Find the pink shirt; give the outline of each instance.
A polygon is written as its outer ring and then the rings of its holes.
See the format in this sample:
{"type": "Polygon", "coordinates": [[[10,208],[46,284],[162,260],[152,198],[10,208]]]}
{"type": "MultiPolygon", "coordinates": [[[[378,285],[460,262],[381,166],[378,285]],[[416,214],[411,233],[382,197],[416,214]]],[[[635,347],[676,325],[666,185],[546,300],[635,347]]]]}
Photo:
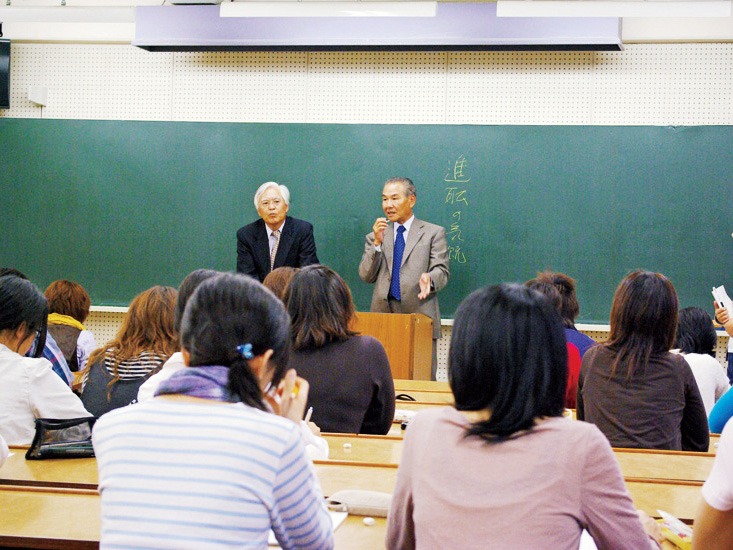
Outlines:
{"type": "Polygon", "coordinates": [[[659,548],[643,529],[608,441],[594,425],[563,418],[547,419],[529,433],[501,443],[488,444],[477,438],[463,437],[468,420],[453,408],[421,411],[410,423],[406,435],[388,522],[387,549],[491,548],[496,549],[538,548],[577,550],[582,530],[587,529],[599,548],[659,548]]]}

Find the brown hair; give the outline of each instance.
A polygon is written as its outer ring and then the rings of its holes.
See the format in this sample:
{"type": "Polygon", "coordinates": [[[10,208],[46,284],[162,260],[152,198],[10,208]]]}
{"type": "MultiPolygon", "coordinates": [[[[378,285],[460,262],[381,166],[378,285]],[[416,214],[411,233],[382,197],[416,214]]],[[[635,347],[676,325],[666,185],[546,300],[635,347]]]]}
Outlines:
{"type": "Polygon", "coordinates": [[[84,323],[90,312],[91,299],[86,290],[78,283],[66,280],[58,280],[51,283],[46,289],[44,294],[49,304],[49,313],[55,313],[70,316],[80,323],[84,323]]]}
{"type": "Polygon", "coordinates": [[[355,315],[355,308],[350,290],[345,281],[333,270],[325,266],[316,264],[300,269],[293,277],[286,291],[285,302],[293,324],[291,329],[293,349],[318,348],[335,341],[343,341],[357,334],[348,327],[355,315]]]}
{"type": "Polygon", "coordinates": [[[631,377],[635,369],[645,366],[652,355],[668,352],[674,344],[678,317],[678,299],[674,286],[667,277],[659,273],[638,270],[633,272],[623,279],[615,292],[610,317],[610,332],[609,339],[604,345],[616,354],[611,367],[613,373],[623,364],[626,368],[628,377],[631,377]]]}
{"type": "Polygon", "coordinates": [[[285,294],[288,286],[294,275],[298,272],[299,268],[287,266],[281,266],[268,273],[263,281],[263,285],[275,294],[281,301],[285,302],[285,294]]]}
{"type": "Polygon", "coordinates": [[[574,328],[574,323],[580,311],[576,293],[576,281],[569,276],[562,273],[549,271],[545,271],[538,274],[535,280],[538,283],[545,283],[553,285],[557,290],[560,296],[561,302],[559,310],[565,327],[574,328]]]}
{"type": "Polygon", "coordinates": [[[88,369],[108,353],[112,356],[113,378],[108,387],[109,389],[119,379],[118,364],[147,351],[164,361],[179,349],[179,338],[174,326],[174,313],[177,291],[173,287],[155,286],[137,295],[131,303],[123,319],[122,325],[114,339],[92,353],[88,361],[88,369]]]}

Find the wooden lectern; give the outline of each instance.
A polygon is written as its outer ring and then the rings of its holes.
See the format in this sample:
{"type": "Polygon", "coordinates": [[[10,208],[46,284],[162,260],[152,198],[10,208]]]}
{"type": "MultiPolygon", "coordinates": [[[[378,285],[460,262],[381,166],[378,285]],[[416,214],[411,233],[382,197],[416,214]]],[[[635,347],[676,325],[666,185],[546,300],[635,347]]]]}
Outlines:
{"type": "Polygon", "coordinates": [[[363,335],[373,336],[383,344],[389,360],[394,379],[431,380],[431,375],[433,322],[431,318],[422,314],[409,314],[358,312],[351,328],[363,335]]]}

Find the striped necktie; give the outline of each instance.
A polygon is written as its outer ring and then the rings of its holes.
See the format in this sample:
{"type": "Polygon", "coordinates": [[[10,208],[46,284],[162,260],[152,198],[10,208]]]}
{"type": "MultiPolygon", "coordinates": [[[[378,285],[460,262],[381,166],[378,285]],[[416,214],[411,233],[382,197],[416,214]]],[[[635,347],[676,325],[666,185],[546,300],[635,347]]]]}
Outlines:
{"type": "Polygon", "coordinates": [[[272,272],[274,265],[275,259],[279,243],[281,233],[279,229],[272,232],[270,239],[271,239],[270,254],[270,268],[272,272]]]}

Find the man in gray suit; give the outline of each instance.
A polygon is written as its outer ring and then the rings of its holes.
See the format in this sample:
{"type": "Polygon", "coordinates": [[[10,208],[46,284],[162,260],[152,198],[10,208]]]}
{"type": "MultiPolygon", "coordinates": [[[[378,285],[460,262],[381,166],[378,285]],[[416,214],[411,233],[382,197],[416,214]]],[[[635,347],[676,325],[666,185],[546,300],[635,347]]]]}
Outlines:
{"type": "Polygon", "coordinates": [[[381,204],[387,218],[377,218],[373,226],[373,231],[366,236],[365,248],[359,267],[359,276],[365,282],[375,284],[371,305],[371,312],[400,313],[423,313],[433,319],[433,343],[432,380],[436,377],[437,360],[436,341],[441,336],[440,314],[437,294],[447,283],[450,275],[446,235],[445,228],[415,218],[413,211],[416,201],[416,188],[409,178],[399,177],[390,179],[384,184],[381,204]],[[392,269],[397,261],[401,267],[392,269]]]}

